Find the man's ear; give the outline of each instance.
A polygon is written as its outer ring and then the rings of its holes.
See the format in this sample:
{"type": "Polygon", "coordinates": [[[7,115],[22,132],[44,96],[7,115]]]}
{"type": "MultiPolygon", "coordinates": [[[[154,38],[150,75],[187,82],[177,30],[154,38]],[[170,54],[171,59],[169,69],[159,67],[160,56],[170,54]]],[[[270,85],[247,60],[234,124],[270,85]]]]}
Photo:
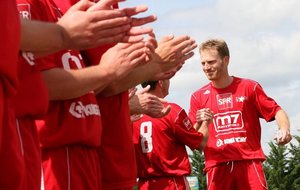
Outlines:
{"type": "Polygon", "coordinates": [[[228,66],[229,62],[230,57],[229,56],[225,56],[223,59],[226,64],[227,64],[228,66]]]}

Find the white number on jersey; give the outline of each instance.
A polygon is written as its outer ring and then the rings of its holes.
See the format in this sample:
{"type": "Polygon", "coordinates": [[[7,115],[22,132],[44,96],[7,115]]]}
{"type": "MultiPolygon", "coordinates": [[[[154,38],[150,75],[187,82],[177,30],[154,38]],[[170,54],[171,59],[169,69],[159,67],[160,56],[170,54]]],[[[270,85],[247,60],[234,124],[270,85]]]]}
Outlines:
{"type": "Polygon", "coordinates": [[[152,122],[150,121],[146,122],[141,123],[140,129],[141,145],[143,153],[148,153],[152,151],[153,150],[152,139],[152,122]]]}
{"type": "Polygon", "coordinates": [[[71,55],[70,52],[66,52],[66,53],[62,55],[62,60],[63,68],[66,70],[70,70],[71,68],[70,63],[73,62],[74,62],[77,68],[77,69],[81,69],[82,68],[81,61],[79,61],[83,59],[82,58],[80,54],[79,53],[79,57],[75,56],[76,55],[71,55]]]}

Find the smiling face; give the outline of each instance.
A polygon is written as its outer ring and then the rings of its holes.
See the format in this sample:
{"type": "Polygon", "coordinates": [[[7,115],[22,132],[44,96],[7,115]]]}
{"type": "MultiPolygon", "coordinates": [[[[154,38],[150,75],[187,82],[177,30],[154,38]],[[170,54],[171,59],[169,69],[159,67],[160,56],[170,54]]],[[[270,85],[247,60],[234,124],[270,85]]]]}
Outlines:
{"type": "Polygon", "coordinates": [[[221,58],[217,50],[213,48],[211,49],[204,49],[200,51],[201,62],[202,68],[204,72],[208,79],[214,82],[217,82],[228,76],[228,68],[229,58],[230,57],[226,56],[223,58],[221,58]]]}

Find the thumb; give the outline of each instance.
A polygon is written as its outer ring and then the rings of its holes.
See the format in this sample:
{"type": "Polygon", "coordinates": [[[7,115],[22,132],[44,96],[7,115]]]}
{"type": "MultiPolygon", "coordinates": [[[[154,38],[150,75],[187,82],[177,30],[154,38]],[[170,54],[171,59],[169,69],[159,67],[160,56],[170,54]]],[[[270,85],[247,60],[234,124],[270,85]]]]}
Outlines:
{"type": "Polygon", "coordinates": [[[171,110],[171,105],[169,105],[163,109],[162,112],[164,116],[168,114],[171,110]]]}
{"type": "Polygon", "coordinates": [[[134,96],[137,91],[137,89],[135,86],[133,89],[132,87],[129,91],[129,99],[130,99],[134,96]]]}
{"type": "Polygon", "coordinates": [[[161,98],[158,99],[163,103],[167,103],[167,101],[165,99],[161,98]]]}
{"type": "Polygon", "coordinates": [[[81,11],[85,11],[89,9],[90,7],[94,5],[94,3],[88,0],[81,0],[79,1],[74,5],[70,8],[69,8],[68,12],[71,11],[76,11],[80,10],[81,11]]]}
{"type": "Polygon", "coordinates": [[[150,85],[148,85],[139,92],[138,93],[138,94],[142,94],[147,93],[150,89],[151,88],[150,85]]]}

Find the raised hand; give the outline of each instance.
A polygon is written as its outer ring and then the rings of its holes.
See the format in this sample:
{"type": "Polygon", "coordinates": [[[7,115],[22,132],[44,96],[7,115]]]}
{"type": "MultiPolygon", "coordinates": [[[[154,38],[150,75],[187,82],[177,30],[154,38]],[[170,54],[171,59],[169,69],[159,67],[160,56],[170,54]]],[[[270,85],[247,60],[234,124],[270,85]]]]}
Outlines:
{"type": "MultiPolygon", "coordinates": [[[[153,31],[151,27],[140,27],[148,23],[154,22],[157,19],[155,15],[151,15],[139,18],[132,17],[148,10],[148,7],[144,5],[140,5],[140,6],[118,9],[121,11],[127,16],[131,19],[130,25],[131,27],[124,37],[121,41],[124,42],[135,42],[140,40],[141,36],[141,35],[148,34],[153,31]]],[[[89,8],[88,7],[88,11],[110,10],[112,10],[114,5],[117,3],[124,1],[122,0],[101,0],[89,8]]]]}
{"type": "Polygon", "coordinates": [[[213,113],[209,108],[202,108],[204,109],[199,109],[196,113],[196,119],[198,123],[202,123],[204,121],[208,121],[206,122],[211,123],[213,119],[214,114],[213,113]]]}
{"type": "Polygon", "coordinates": [[[157,118],[163,117],[169,113],[172,107],[168,105],[166,108],[163,104],[165,101],[162,99],[158,97],[146,92],[149,90],[150,86],[145,88],[142,91],[138,92],[129,100],[130,110],[132,114],[146,114],[152,117],[157,118]]]}
{"type": "Polygon", "coordinates": [[[144,42],[139,42],[137,43],[132,43],[134,44],[126,43],[119,43],[113,47],[109,49],[106,53],[104,53],[100,61],[99,67],[114,76],[115,79],[119,79],[122,78],[132,71],[135,68],[146,63],[146,56],[145,52],[147,48],[146,47],[144,42]]]}
{"type": "Polygon", "coordinates": [[[161,80],[170,78],[175,75],[175,74],[182,66],[187,59],[191,58],[191,57],[195,54],[191,51],[197,47],[195,41],[188,36],[183,36],[175,37],[172,35],[168,35],[170,36],[165,36],[158,44],[158,46],[155,51],[155,54],[153,58],[153,62],[155,62],[160,68],[160,72],[157,73],[153,78],[156,80],[161,80]]]}
{"type": "Polygon", "coordinates": [[[75,49],[84,49],[94,47],[101,45],[120,42],[124,38],[131,27],[131,18],[127,16],[123,11],[117,9],[111,10],[85,11],[90,7],[95,5],[87,0],[81,0],[76,4],[69,9],[61,18],[57,23],[64,29],[62,34],[65,38],[66,48],[75,49]]]}
{"type": "Polygon", "coordinates": [[[278,143],[276,144],[283,145],[284,145],[288,143],[292,140],[292,137],[289,130],[283,129],[279,129],[281,130],[278,130],[274,138],[274,140],[278,143]]]}

